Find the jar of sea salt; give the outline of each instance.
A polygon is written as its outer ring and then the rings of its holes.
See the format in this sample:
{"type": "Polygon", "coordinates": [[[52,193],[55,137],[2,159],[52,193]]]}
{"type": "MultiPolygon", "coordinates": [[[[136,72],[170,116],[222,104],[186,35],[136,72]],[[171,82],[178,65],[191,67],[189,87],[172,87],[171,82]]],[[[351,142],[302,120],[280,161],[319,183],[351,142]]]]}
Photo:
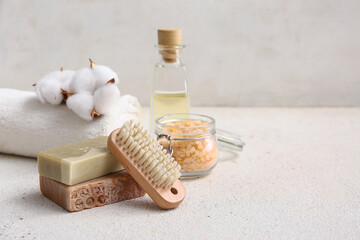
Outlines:
{"type": "Polygon", "coordinates": [[[181,166],[181,178],[190,178],[202,176],[210,172],[216,165],[218,158],[218,152],[217,139],[215,133],[215,120],[212,118],[204,115],[194,114],[187,114],[171,114],[163,116],[155,120],[155,133],[160,137],[166,136],[166,138],[170,141],[169,144],[172,152],[172,156],[181,166]]]}

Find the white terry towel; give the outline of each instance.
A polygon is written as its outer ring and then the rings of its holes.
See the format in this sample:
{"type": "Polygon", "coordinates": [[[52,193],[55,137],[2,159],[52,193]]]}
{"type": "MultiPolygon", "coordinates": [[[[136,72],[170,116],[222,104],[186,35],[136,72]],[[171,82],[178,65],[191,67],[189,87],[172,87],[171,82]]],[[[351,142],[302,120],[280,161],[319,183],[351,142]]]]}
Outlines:
{"type": "Polygon", "coordinates": [[[0,88],[0,152],[31,157],[37,157],[37,152],[47,149],[100,136],[107,136],[115,129],[120,127],[127,121],[133,119],[139,119],[141,115],[141,109],[140,105],[135,97],[129,95],[125,95],[121,97],[115,112],[90,121],[85,121],[76,115],[63,104],[56,106],[41,103],[34,92],[17,90],[13,89],[0,88]]]}

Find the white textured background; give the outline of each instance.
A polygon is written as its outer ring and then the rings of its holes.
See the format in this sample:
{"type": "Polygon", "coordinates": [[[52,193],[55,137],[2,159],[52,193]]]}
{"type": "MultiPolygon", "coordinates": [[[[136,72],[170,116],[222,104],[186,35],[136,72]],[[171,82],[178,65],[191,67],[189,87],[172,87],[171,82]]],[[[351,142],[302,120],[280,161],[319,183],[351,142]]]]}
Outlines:
{"type": "Polygon", "coordinates": [[[78,68],[88,65],[87,60],[89,56],[98,63],[108,65],[117,72],[122,80],[120,89],[124,93],[130,93],[138,97],[143,105],[148,105],[149,101],[153,67],[158,58],[154,45],[156,41],[156,29],[162,27],[181,27],[183,31],[183,39],[187,47],[184,53],[184,61],[189,67],[192,105],[245,106],[360,106],[360,1],[356,0],[337,1],[283,0],[265,1],[261,0],[203,1],[150,1],[146,0],[110,1],[92,1],[0,0],[0,87],[8,87],[31,90],[31,85],[45,74],[62,66],[66,68],[78,68]]]}

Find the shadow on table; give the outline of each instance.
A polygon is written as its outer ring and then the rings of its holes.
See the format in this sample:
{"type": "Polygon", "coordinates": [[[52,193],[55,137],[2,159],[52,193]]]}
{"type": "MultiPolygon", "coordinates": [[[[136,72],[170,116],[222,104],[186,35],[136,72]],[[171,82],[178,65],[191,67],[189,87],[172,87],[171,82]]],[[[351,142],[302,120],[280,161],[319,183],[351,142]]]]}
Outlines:
{"type": "Polygon", "coordinates": [[[15,196],[17,197],[13,199],[13,202],[24,209],[38,209],[39,213],[41,212],[41,215],[52,215],[60,213],[68,213],[68,211],[67,211],[56,204],[44,196],[42,194],[40,191],[34,191],[29,193],[24,193],[26,194],[15,196]]]}
{"type": "Polygon", "coordinates": [[[4,153],[0,152],[0,160],[3,159],[13,159],[14,161],[19,160],[24,160],[35,161],[38,159],[31,157],[23,156],[12,154],[4,153]]]}
{"type": "MultiPolygon", "coordinates": [[[[64,209],[59,206],[47,198],[40,192],[33,192],[26,194],[20,195],[13,199],[13,203],[14,203],[22,209],[38,209],[38,215],[50,215],[67,214],[74,214],[78,212],[71,213],[64,209]]],[[[163,210],[156,205],[150,198],[147,194],[143,197],[117,203],[113,205],[119,204],[127,210],[130,214],[138,210],[152,212],[163,212],[163,210]]],[[[91,209],[83,210],[84,211],[91,211],[91,209]]]]}
{"type": "Polygon", "coordinates": [[[163,212],[164,210],[157,206],[155,202],[147,195],[144,196],[139,198],[138,198],[130,200],[124,201],[120,203],[123,207],[129,211],[129,213],[133,213],[136,209],[137,210],[152,212],[163,212]]]}

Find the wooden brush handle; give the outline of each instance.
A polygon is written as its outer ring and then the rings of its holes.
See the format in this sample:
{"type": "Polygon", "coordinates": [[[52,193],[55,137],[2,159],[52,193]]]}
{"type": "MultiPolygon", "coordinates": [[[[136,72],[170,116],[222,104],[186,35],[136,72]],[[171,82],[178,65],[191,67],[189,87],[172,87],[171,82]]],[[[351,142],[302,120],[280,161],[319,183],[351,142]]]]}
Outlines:
{"type": "Polygon", "coordinates": [[[144,174],[142,170],[133,160],[122,147],[118,144],[116,140],[119,129],[115,129],[110,135],[108,139],[108,147],[109,149],[115,157],[124,167],[136,181],[145,191],[158,206],[164,209],[171,209],[179,205],[183,200],[186,194],[185,188],[180,180],[176,180],[174,184],[168,188],[165,189],[161,187],[155,187],[155,184],[151,183],[148,177],[144,174]]]}

